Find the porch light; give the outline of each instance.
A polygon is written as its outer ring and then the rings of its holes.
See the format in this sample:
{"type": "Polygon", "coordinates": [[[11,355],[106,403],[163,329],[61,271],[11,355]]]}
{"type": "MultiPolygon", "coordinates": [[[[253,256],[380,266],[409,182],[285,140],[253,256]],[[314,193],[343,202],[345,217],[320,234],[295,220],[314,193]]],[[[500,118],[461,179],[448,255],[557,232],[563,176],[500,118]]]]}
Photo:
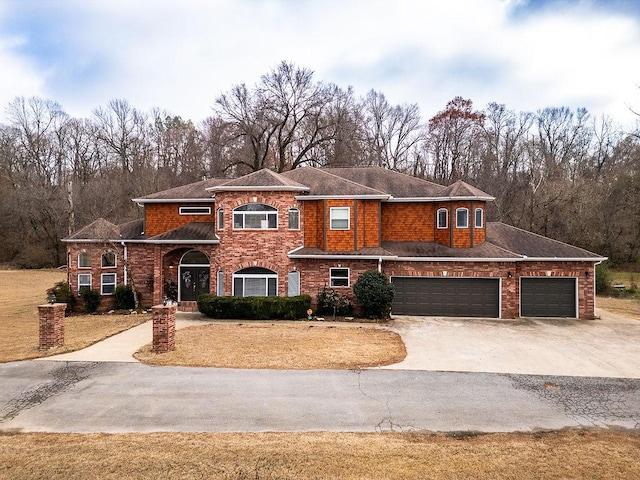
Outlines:
{"type": "Polygon", "coordinates": [[[511,271],[508,271],[507,274],[507,278],[512,278],[512,274],[511,271]]]}
{"type": "Polygon", "coordinates": [[[585,277],[588,278],[590,277],[590,273],[589,271],[585,271],[585,277]]]}

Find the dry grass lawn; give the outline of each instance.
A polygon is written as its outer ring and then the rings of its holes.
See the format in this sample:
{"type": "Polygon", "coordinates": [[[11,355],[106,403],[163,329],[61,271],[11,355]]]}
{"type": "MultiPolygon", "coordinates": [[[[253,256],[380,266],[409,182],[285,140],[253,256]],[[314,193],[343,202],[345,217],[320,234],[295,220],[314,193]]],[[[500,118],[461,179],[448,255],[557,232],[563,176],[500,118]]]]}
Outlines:
{"type": "Polygon", "coordinates": [[[640,435],[590,431],[562,431],[537,434],[494,434],[462,438],[440,435],[416,434],[304,433],[189,434],[173,433],[135,434],[16,434],[0,436],[0,478],[16,480],[40,478],[69,480],[170,478],[175,479],[211,478],[222,479],[494,479],[640,479],[640,435]]]}
{"type": "Polygon", "coordinates": [[[150,319],[150,315],[87,315],[67,317],[65,321],[65,346],[47,351],[39,351],[38,346],[38,315],[37,306],[46,303],[46,291],[56,283],[66,279],[65,270],[0,270],[0,323],[3,335],[0,353],[0,362],[5,362],[46,356],[80,349],[139,324],[150,319]]]}
{"type": "Polygon", "coordinates": [[[282,369],[354,369],[398,363],[406,357],[406,349],[399,335],[373,325],[359,326],[312,324],[305,322],[285,323],[275,322],[229,323],[224,322],[186,328],[176,331],[176,350],[167,353],[153,354],[150,344],[142,348],[134,357],[145,363],[156,365],[202,366],[224,368],[282,369]]]}
{"type": "Polygon", "coordinates": [[[625,316],[636,319],[640,319],[640,299],[632,298],[619,298],[598,296],[596,300],[596,305],[598,309],[602,309],[625,316]]]}

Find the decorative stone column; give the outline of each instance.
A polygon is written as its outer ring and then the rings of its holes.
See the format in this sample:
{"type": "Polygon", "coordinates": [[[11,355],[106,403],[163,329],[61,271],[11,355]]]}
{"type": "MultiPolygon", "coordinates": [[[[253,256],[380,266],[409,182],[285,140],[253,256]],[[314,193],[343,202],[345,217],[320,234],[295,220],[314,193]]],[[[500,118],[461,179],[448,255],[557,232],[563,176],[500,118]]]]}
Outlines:
{"type": "Polygon", "coordinates": [[[45,350],[62,346],[64,343],[64,330],[66,303],[56,303],[52,304],[38,305],[39,319],[39,350],[45,350]]]}
{"type": "Polygon", "coordinates": [[[158,353],[165,353],[169,351],[175,350],[175,321],[177,305],[157,305],[152,307],[153,329],[153,352],[158,353]]]}

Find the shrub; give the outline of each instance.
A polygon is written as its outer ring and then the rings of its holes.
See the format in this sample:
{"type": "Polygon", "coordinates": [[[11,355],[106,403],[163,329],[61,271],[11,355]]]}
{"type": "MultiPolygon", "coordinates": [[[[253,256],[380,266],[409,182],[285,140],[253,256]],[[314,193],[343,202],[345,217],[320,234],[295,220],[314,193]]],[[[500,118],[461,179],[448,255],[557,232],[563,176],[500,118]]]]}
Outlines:
{"type": "Polygon", "coordinates": [[[307,295],[292,297],[233,297],[217,296],[209,294],[201,294],[197,300],[199,312],[213,318],[248,319],[285,319],[294,320],[306,317],[306,311],[310,308],[311,298],[307,295]]]}
{"type": "Polygon", "coordinates": [[[87,313],[92,313],[96,312],[101,301],[100,294],[95,290],[91,290],[87,288],[82,290],[80,294],[83,300],[84,306],[87,313]]]}
{"type": "Polygon", "coordinates": [[[54,286],[47,290],[47,297],[54,296],[57,303],[66,303],[69,311],[75,310],[77,301],[76,297],[72,293],[70,287],[68,283],[63,281],[64,282],[57,282],[54,286]]]}
{"type": "Polygon", "coordinates": [[[353,307],[352,303],[348,297],[331,288],[325,286],[322,291],[318,292],[317,299],[317,314],[321,315],[344,316],[351,315],[353,311],[353,307]]]}
{"type": "Polygon", "coordinates": [[[596,266],[596,281],[595,285],[597,294],[601,294],[606,293],[609,291],[612,279],[611,271],[609,269],[607,263],[602,263],[596,266]]]}
{"type": "Polygon", "coordinates": [[[127,285],[119,285],[114,289],[115,309],[118,310],[131,310],[135,308],[135,298],[133,290],[131,286],[127,285]]]}
{"type": "Polygon", "coordinates": [[[392,285],[384,274],[375,270],[369,270],[360,275],[353,288],[358,303],[364,316],[368,318],[385,318],[389,316],[394,296],[394,289],[392,285]]]}

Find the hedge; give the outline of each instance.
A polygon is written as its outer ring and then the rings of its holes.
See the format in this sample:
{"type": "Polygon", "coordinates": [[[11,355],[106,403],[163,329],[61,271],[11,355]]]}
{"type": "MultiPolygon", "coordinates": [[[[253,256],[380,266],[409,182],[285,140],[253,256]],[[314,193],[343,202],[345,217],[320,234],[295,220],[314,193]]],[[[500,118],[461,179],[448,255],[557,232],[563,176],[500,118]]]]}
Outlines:
{"type": "Polygon", "coordinates": [[[212,318],[223,319],[249,319],[260,320],[277,319],[296,320],[306,317],[311,304],[311,296],[305,295],[290,297],[235,297],[217,296],[209,294],[201,294],[197,300],[198,308],[200,312],[212,318]]]}

